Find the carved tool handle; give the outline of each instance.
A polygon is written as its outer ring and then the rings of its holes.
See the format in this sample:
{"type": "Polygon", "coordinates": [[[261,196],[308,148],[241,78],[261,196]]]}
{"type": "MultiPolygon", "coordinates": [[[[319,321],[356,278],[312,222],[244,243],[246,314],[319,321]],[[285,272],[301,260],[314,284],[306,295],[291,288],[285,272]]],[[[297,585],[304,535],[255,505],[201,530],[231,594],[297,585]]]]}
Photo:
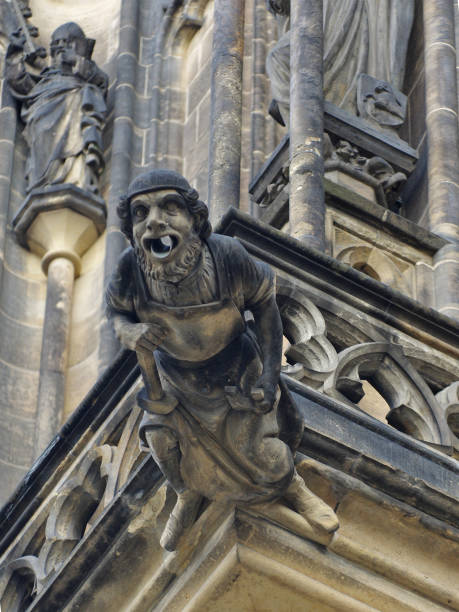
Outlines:
{"type": "Polygon", "coordinates": [[[142,374],[143,379],[148,395],[151,400],[160,400],[164,393],[158,371],[155,359],[153,353],[149,352],[147,353],[143,351],[137,351],[137,357],[142,374]]]}

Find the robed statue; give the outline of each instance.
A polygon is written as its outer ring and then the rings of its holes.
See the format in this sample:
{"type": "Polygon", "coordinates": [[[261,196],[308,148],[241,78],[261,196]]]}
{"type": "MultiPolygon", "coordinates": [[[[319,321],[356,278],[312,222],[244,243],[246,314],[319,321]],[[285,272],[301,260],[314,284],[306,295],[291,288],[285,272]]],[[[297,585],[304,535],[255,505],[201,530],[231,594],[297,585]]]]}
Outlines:
{"type": "Polygon", "coordinates": [[[145,385],[137,399],[145,413],[139,430],[142,447],[150,452],[178,498],[161,537],[161,546],[174,551],[183,532],[194,520],[204,498],[243,505],[266,502],[283,496],[313,527],[331,533],[339,527],[334,511],[307,488],[295,469],[293,457],[303,432],[303,422],[286,389],[279,389],[283,331],[275,296],[274,276],[271,267],[251,257],[236,238],[211,233],[207,207],[182,175],[172,171],[157,169],[139,175],[130,185],[118,208],[122,230],[132,244],[121,256],[107,291],[108,315],[122,344],[137,353],[145,385]]]}
{"type": "MultiPolygon", "coordinates": [[[[406,97],[402,92],[409,39],[413,23],[415,0],[323,0],[324,57],[323,62],[325,99],[381,129],[393,132],[404,122],[406,110],[406,97]]],[[[290,101],[290,0],[267,0],[268,10],[275,15],[278,26],[278,41],[268,54],[266,66],[274,102],[271,107],[271,113],[281,122],[288,126],[290,101]]]]}
{"type": "Polygon", "coordinates": [[[23,133],[28,146],[28,154],[26,164],[26,193],[65,183],[69,183],[92,193],[98,193],[98,179],[104,167],[102,140],[101,136],[106,113],[107,76],[91,58],[95,41],[86,37],[83,31],[76,23],[71,22],[57,27],[51,38],[49,66],[36,54],[29,54],[25,51],[26,35],[22,28],[11,35],[6,57],[6,78],[13,96],[20,102],[21,117],[25,125],[23,133]]]}

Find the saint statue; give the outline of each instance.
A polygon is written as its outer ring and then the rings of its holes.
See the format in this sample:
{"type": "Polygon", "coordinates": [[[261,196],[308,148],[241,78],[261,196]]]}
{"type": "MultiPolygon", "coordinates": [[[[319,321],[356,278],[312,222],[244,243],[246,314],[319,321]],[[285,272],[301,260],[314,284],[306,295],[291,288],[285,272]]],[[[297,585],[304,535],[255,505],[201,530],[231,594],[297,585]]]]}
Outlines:
{"type": "Polygon", "coordinates": [[[279,389],[283,331],[275,296],[274,276],[269,266],[252,258],[237,239],[211,233],[207,207],[199,198],[198,194],[180,174],[169,170],[155,169],[138,176],[130,185],[118,208],[122,229],[132,245],[122,254],[107,290],[108,315],[122,344],[137,353],[145,385],[137,400],[145,410],[139,431],[142,447],[150,452],[178,498],[161,538],[161,545],[168,550],[175,550],[180,536],[194,520],[203,498],[245,505],[283,497],[314,527],[331,533],[338,528],[338,521],[332,509],[310,491],[295,470],[293,456],[303,432],[303,422],[287,392],[279,389]]]}
{"type": "MultiPolygon", "coordinates": [[[[384,129],[393,130],[402,124],[405,116],[406,98],[400,91],[403,85],[408,44],[414,17],[415,0],[323,0],[324,32],[324,93],[325,99],[355,115],[360,115],[366,120],[384,129]]],[[[272,95],[275,102],[273,114],[287,126],[289,122],[290,85],[290,0],[268,0],[268,8],[275,16],[278,23],[279,34],[278,41],[268,55],[266,67],[271,84],[272,95]]]]}
{"type": "Polygon", "coordinates": [[[75,23],[70,22],[58,27],[52,35],[50,47],[50,65],[43,68],[43,63],[37,55],[29,56],[24,51],[26,38],[21,29],[11,36],[6,58],[6,77],[13,96],[21,103],[21,117],[25,124],[24,135],[29,150],[26,165],[27,193],[54,185],[70,183],[92,193],[98,193],[98,179],[104,167],[101,135],[107,110],[105,101],[108,77],[91,59],[95,41],[86,37],[82,29],[75,23]]]}

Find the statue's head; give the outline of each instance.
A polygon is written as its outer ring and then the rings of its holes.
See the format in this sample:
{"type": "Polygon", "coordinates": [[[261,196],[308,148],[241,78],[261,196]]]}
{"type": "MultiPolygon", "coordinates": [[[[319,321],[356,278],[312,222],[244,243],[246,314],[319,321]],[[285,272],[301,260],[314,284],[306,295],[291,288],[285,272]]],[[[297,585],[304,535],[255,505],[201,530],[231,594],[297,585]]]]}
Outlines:
{"type": "Polygon", "coordinates": [[[202,239],[210,236],[211,228],[208,218],[208,208],[199,198],[198,192],[190,186],[184,177],[174,171],[162,169],[155,169],[141,174],[132,181],[125,196],[121,200],[117,210],[121,221],[121,229],[134,247],[138,260],[146,275],[164,279],[173,280],[186,276],[202,248],[202,239]]]}
{"type": "Polygon", "coordinates": [[[50,46],[51,57],[55,59],[59,54],[72,49],[76,55],[89,59],[91,58],[95,42],[94,40],[86,37],[81,27],[77,24],[73,22],[68,22],[58,27],[52,35],[50,46]]]}

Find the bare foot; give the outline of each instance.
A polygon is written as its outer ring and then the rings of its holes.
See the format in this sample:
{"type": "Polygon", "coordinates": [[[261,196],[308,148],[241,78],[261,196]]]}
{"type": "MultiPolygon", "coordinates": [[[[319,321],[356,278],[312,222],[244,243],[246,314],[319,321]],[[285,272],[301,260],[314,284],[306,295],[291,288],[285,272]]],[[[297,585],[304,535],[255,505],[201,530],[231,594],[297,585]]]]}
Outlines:
{"type": "Polygon", "coordinates": [[[185,530],[192,525],[195,520],[202,498],[200,494],[190,490],[185,490],[184,492],[177,494],[177,500],[165,527],[159,542],[163,548],[168,551],[173,551],[176,549],[179,539],[185,530]]]}
{"type": "Polygon", "coordinates": [[[332,533],[338,529],[339,525],[338,519],[334,511],[324,502],[307,488],[302,478],[295,472],[294,477],[285,494],[285,496],[293,505],[298,513],[302,515],[312,526],[323,530],[328,533],[332,533]]]}

